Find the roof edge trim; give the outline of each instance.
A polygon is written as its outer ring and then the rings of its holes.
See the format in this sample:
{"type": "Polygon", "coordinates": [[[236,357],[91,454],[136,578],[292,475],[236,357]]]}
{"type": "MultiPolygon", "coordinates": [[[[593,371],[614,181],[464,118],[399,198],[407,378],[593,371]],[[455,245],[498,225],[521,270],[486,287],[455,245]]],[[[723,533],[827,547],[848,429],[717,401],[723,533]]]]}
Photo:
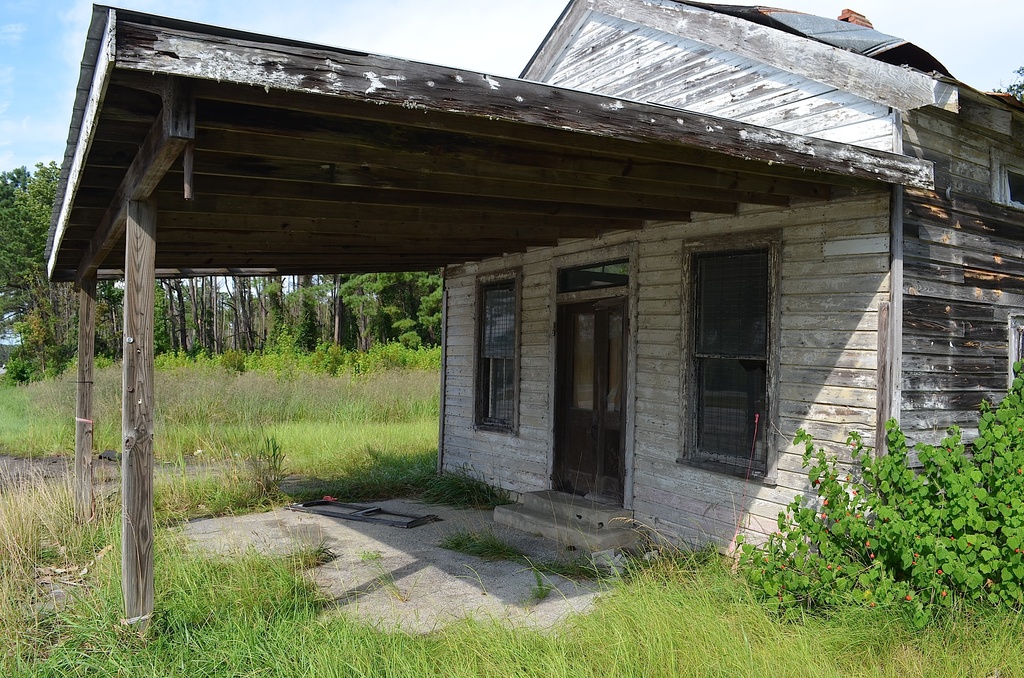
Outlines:
{"type": "Polygon", "coordinates": [[[521,79],[540,81],[544,79],[563,48],[581,27],[590,13],[592,3],[585,0],[570,0],[556,21],[552,26],[520,74],[521,79]]]}
{"type": "Polygon", "coordinates": [[[72,116],[72,124],[58,188],[59,201],[55,202],[45,255],[47,260],[47,275],[52,278],[56,265],[56,256],[69,220],[71,210],[94,135],[94,131],[115,63],[116,10],[112,8],[95,6],[89,36],[97,38],[95,44],[88,40],[79,79],[79,93],[72,116]],[[90,59],[92,44],[96,47],[95,59],[90,59]],[[102,32],[94,33],[100,25],[102,19],[102,32]],[[83,89],[87,82],[89,89],[83,89]]]}
{"type": "Polygon", "coordinates": [[[885,63],[872,58],[728,15],[668,0],[587,0],[594,11],[674,35],[698,41],[775,67],[903,111],[931,105],[955,112],[958,107],[956,86],[911,69],[885,63]]]}

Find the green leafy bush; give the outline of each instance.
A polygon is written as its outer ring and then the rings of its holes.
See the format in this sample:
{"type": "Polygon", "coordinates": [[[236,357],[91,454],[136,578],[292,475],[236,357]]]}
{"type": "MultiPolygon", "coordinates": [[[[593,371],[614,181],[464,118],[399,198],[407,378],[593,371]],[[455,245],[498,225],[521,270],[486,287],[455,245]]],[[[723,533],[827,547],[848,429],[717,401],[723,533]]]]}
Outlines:
{"type": "Polygon", "coordinates": [[[1024,600],[1024,381],[1019,375],[998,407],[983,403],[979,420],[979,435],[969,450],[955,426],[938,446],[919,443],[915,448],[921,468],[909,469],[907,440],[894,420],[887,424],[888,454],[875,456],[857,433],[849,436],[855,471],[840,472],[836,458],[828,456],[801,430],[796,441],[805,445],[803,461],[816,496],[807,500],[799,495],[778,518],[779,531],[763,545],[742,544],[739,559],[745,574],[771,605],[786,610],[847,604],[903,606],[919,627],[928,623],[936,610],[958,599],[1019,610],[1024,600]]]}

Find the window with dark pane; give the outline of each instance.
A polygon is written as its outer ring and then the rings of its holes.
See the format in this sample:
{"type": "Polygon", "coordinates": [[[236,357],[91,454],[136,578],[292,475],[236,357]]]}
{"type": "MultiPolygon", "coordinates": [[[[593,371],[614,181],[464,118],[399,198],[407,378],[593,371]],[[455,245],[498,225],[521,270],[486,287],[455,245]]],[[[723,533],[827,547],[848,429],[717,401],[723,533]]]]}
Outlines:
{"type": "Polygon", "coordinates": [[[589,265],[562,269],[558,271],[557,289],[559,293],[624,286],[629,284],[629,261],[624,259],[589,265]]]}
{"type": "Polygon", "coordinates": [[[1006,173],[1007,177],[1007,201],[1019,205],[1024,205],[1024,174],[1019,171],[1007,169],[1006,173]]]}
{"type": "Polygon", "coordinates": [[[695,360],[697,455],[699,459],[735,466],[737,470],[764,471],[767,457],[764,442],[765,417],[767,400],[767,362],[769,302],[768,275],[768,251],[759,250],[697,255],[694,260],[695,318],[694,356],[695,360]]]}
{"type": "Polygon", "coordinates": [[[485,426],[511,430],[514,424],[515,400],[516,307],[514,281],[507,281],[483,287],[481,291],[481,306],[479,335],[480,341],[477,386],[477,423],[485,426]]]}

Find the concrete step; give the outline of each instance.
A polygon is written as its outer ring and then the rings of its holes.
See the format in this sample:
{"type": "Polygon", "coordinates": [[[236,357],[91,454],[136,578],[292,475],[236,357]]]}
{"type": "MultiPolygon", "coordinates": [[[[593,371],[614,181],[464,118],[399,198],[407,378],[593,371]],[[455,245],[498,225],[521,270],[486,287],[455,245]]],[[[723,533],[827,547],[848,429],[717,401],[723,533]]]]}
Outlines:
{"type": "Polygon", "coordinates": [[[539,512],[549,514],[553,519],[591,531],[625,524],[622,519],[632,519],[632,511],[602,503],[579,496],[553,490],[524,493],[520,500],[523,505],[539,512]]]}
{"type": "Polygon", "coordinates": [[[593,553],[610,549],[624,549],[634,547],[640,536],[639,531],[633,528],[633,522],[627,519],[629,514],[620,508],[615,522],[599,521],[600,527],[590,524],[590,520],[578,519],[575,514],[568,517],[554,513],[550,504],[539,510],[536,506],[539,501],[499,506],[494,509],[494,519],[496,523],[554,540],[563,545],[593,553]]]}

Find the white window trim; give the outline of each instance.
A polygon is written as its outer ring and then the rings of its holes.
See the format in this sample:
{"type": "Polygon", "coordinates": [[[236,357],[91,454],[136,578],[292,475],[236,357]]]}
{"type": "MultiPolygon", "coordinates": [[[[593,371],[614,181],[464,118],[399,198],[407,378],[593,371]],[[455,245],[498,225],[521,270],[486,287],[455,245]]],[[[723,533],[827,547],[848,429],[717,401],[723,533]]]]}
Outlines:
{"type": "Polygon", "coordinates": [[[998,149],[992,149],[991,165],[992,197],[994,202],[1015,209],[1024,210],[1024,202],[1012,200],[1010,195],[1009,178],[1010,171],[1024,178],[1024,158],[1018,158],[998,149]]]}

